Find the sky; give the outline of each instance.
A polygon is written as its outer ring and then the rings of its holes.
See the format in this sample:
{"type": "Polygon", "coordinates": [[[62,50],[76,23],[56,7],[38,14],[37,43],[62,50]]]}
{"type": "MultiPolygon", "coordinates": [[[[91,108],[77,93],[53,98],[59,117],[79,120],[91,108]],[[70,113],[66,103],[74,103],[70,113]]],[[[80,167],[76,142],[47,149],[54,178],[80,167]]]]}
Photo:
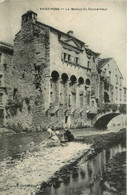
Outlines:
{"type": "Polygon", "coordinates": [[[16,33],[20,30],[21,26],[21,17],[27,10],[32,10],[38,14],[38,21],[39,21],[55,28],[66,33],[70,30],[74,31],[74,36],[79,39],[86,43],[91,50],[101,53],[101,58],[113,57],[115,60],[125,80],[127,72],[126,65],[126,47],[125,43],[126,27],[126,1],[102,1],[98,0],[94,1],[78,0],[25,0],[0,0],[0,41],[8,42],[13,44],[13,41],[16,33]],[[50,8],[50,10],[43,10],[43,8],[50,8]],[[95,8],[100,8],[100,10],[95,10],[95,8]],[[77,10],[72,10],[72,8],[79,9],[77,10]],[[56,9],[58,10],[51,10],[51,8],[56,9]]]}

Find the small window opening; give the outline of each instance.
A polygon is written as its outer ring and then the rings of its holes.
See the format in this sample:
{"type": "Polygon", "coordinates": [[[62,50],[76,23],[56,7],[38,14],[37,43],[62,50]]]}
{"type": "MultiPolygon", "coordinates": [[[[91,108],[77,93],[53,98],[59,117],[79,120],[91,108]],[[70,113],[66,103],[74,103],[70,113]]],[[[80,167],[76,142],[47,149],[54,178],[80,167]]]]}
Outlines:
{"type": "Polygon", "coordinates": [[[4,69],[7,70],[7,64],[4,64],[4,69]]]}
{"type": "Polygon", "coordinates": [[[90,68],[90,61],[88,61],[87,64],[87,68],[90,68]]]}
{"type": "Polygon", "coordinates": [[[76,64],[80,63],[79,62],[79,58],[77,56],[75,59],[76,64]]]}
{"type": "Polygon", "coordinates": [[[17,88],[14,88],[13,93],[13,98],[14,100],[17,93],[18,89],[17,91],[17,88]]]}
{"type": "Polygon", "coordinates": [[[71,61],[71,55],[68,55],[68,61],[71,61]]]}

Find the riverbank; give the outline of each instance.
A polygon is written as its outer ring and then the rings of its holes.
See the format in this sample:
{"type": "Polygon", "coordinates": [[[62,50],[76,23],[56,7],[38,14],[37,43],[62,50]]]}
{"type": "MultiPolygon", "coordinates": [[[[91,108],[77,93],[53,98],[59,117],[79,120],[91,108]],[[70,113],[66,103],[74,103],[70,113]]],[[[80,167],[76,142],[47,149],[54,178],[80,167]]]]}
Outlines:
{"type": "Polygon", "coordinates": [[[80,136],[75,139],[75,141],[84,143],[85,144],[89,144],[91,145],[91,149],[86,152],[74,161],[74,162],[64,166],[53,175],[48,182],[43,182],[40,188],[36,193],[36,195],[40,195],[45,194],[48,187],[51,186],[59,187],[60,183],[66,181],[68,181],[69,175],[76,170],[77,163],[84,157],[85,157],[85,162],[91,159],[92,159],[100,152],[104,149],[108,149],[116,145],[121,144],[125,146],[126,144],[126,129],[123,129],[118,132],[111,133],[99,135],[81,136],[80,136]]]}
{"type": "Polygon", "coordinates": [[[118,194],[121,195],[125,195],[126,193],[126,152],[122,152],[117,154],[111,159],[109,161],[106,165],[106,172],[103,174],[105,175],[104,178],[104,186],[107,191],[112,193],[114,195],[118,194]]]}
{"type": "Polygon", "coordinates": [[[90,145],[81,143],[73,142],[71,142],[69,143],[63,147],[64,146],[50,147],[45,147],[43,142],[39,146],[34,146],[32,142],[31,145],[31,149],[21,154],[19,158],[6,158],[4,161],[0,162],[0,168],[1,166],[0,175],[0,194],[5,195],[9,194],[18,195],[16,194],[28,195],[35,194],[35,193],[38,188],[40,189],[41,184],[43,181],[47,182],[57,170],[66,165],[72,164],[78,158],[81,156],[90,149],[90,145]]]}
{"type": "Polygon", "coordinates": [[[111,132],[106,134],[96,135],[84,136],[86,137],[82,136],[78,136],[76,139],[76,141],[80,141],[87,144],[91,144],[93,149],[93,151],[91,155],[92,158],[97,153],[103,150],[104,149],[105,149],[109,148],[118,144],[122,144],[126,145],[126,129],[124,128],[119,131],[117,132],[111,132]]]}
{"type": "Polygon", "coordinates": [[[63,147],[62,146],[49,148],[43,147],[43,143],[37,146],[34,145],[34,142],[31,142],[30,149],[25,152],[21,153],[20,158],[10,157],[12,158],[7,158],[3,161],[0,164],[1,169],[0,174],[0,192],[2,195],[11,194],[17,195],[18,194],[26,195],[33,194],[42,194],[46,187],[54,186],[58,186],[63,181],[68,182],[68,177],[71,171],[75,169],[77,164],[82,157],[85,157],[85,161],[89,160],[89,159],[94,157],[98,153],[105,148],[111,147],[113,145],[121,143],[125,144],[126,140],[125,137],[125,129],[118,132],[111,133],[100,135],[96,135],[82,136],[75,138],[75,142],[71,142],[67,145],[63,147]]]}

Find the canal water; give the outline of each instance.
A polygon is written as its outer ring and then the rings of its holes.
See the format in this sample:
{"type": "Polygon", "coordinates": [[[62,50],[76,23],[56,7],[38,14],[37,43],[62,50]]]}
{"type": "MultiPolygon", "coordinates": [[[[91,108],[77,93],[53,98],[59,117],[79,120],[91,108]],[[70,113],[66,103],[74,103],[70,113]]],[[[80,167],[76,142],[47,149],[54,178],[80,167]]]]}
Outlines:
{"type": "Polygon", "coordinates": [[[0,135],[0,161],[2,161],[6,158],[8,157],[15,158],[20,158],[20,155],[24,152],[28,151],[32,146],[35,146],[39,144],[47,138],[48,136],[47,132],[32,132],[30,133],[21,133],[6,135],[0,135]]]}
{"type": "Polygon", "coordinates": [[[86,162],[86,161],[85,157],[81,159],[79,163],[77,165],[73,170],[71,174],[69,175],[67,179],[58,185],[53,186],[53,184],[51,187],[47,187],[44,191],[45,192],[37,193],[37,195],[108,195],[111,193],[106,192],[102,184],[101,186],[102,179],[104,172],[106,169],[106,164],[108,161],[110,159],[118,153],[122,152],[126,150],[125,147],[120,144],[107,150],[104,150],[100,153],[94,158],[86,162]]]}
{"type": "MultiPolygon", "coordinates": [[[[0,135],[0,161],[3,161],[5,157],[20,158],[21,153],[26,151],[30,149],[34,144],[35,146],[39,144],[46,139],[47,139],[48,135],[49,134],[45,131],[46,132],[37,132],[25,133],[21,133],[5,135],[0,135]]],[[[82,136],[94,134],[98,134],[110,132],[112,131],[112,132],[120,130],[123,127],[118,126],[107,129],[100,129],[92,128],[76,129],[72,129],[71,131],[74,135],[75,137],[80,136],[82,136]]],[[[60,131],[60,133],[63,133],[63,131],[60,131]]]]}

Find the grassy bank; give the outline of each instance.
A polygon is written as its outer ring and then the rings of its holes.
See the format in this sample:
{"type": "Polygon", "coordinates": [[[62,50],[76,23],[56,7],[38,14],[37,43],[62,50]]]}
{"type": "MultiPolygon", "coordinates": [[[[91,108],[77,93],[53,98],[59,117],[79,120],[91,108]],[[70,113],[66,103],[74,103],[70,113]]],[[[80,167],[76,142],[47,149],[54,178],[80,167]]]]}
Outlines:
{"type": "Polygon", "coordinates": [[[81,141],[87,144],[92,144],[92,147],[94,151],[93,154],[96,153],[100,152],[104,149],[107,149],[112,147],[118,144],[126,145],[126,129],[124,128],[117,132],[113,132],[105,134],[97,135],[83,136],[78,137],[77,136],[76,141],[81,141]]]}

